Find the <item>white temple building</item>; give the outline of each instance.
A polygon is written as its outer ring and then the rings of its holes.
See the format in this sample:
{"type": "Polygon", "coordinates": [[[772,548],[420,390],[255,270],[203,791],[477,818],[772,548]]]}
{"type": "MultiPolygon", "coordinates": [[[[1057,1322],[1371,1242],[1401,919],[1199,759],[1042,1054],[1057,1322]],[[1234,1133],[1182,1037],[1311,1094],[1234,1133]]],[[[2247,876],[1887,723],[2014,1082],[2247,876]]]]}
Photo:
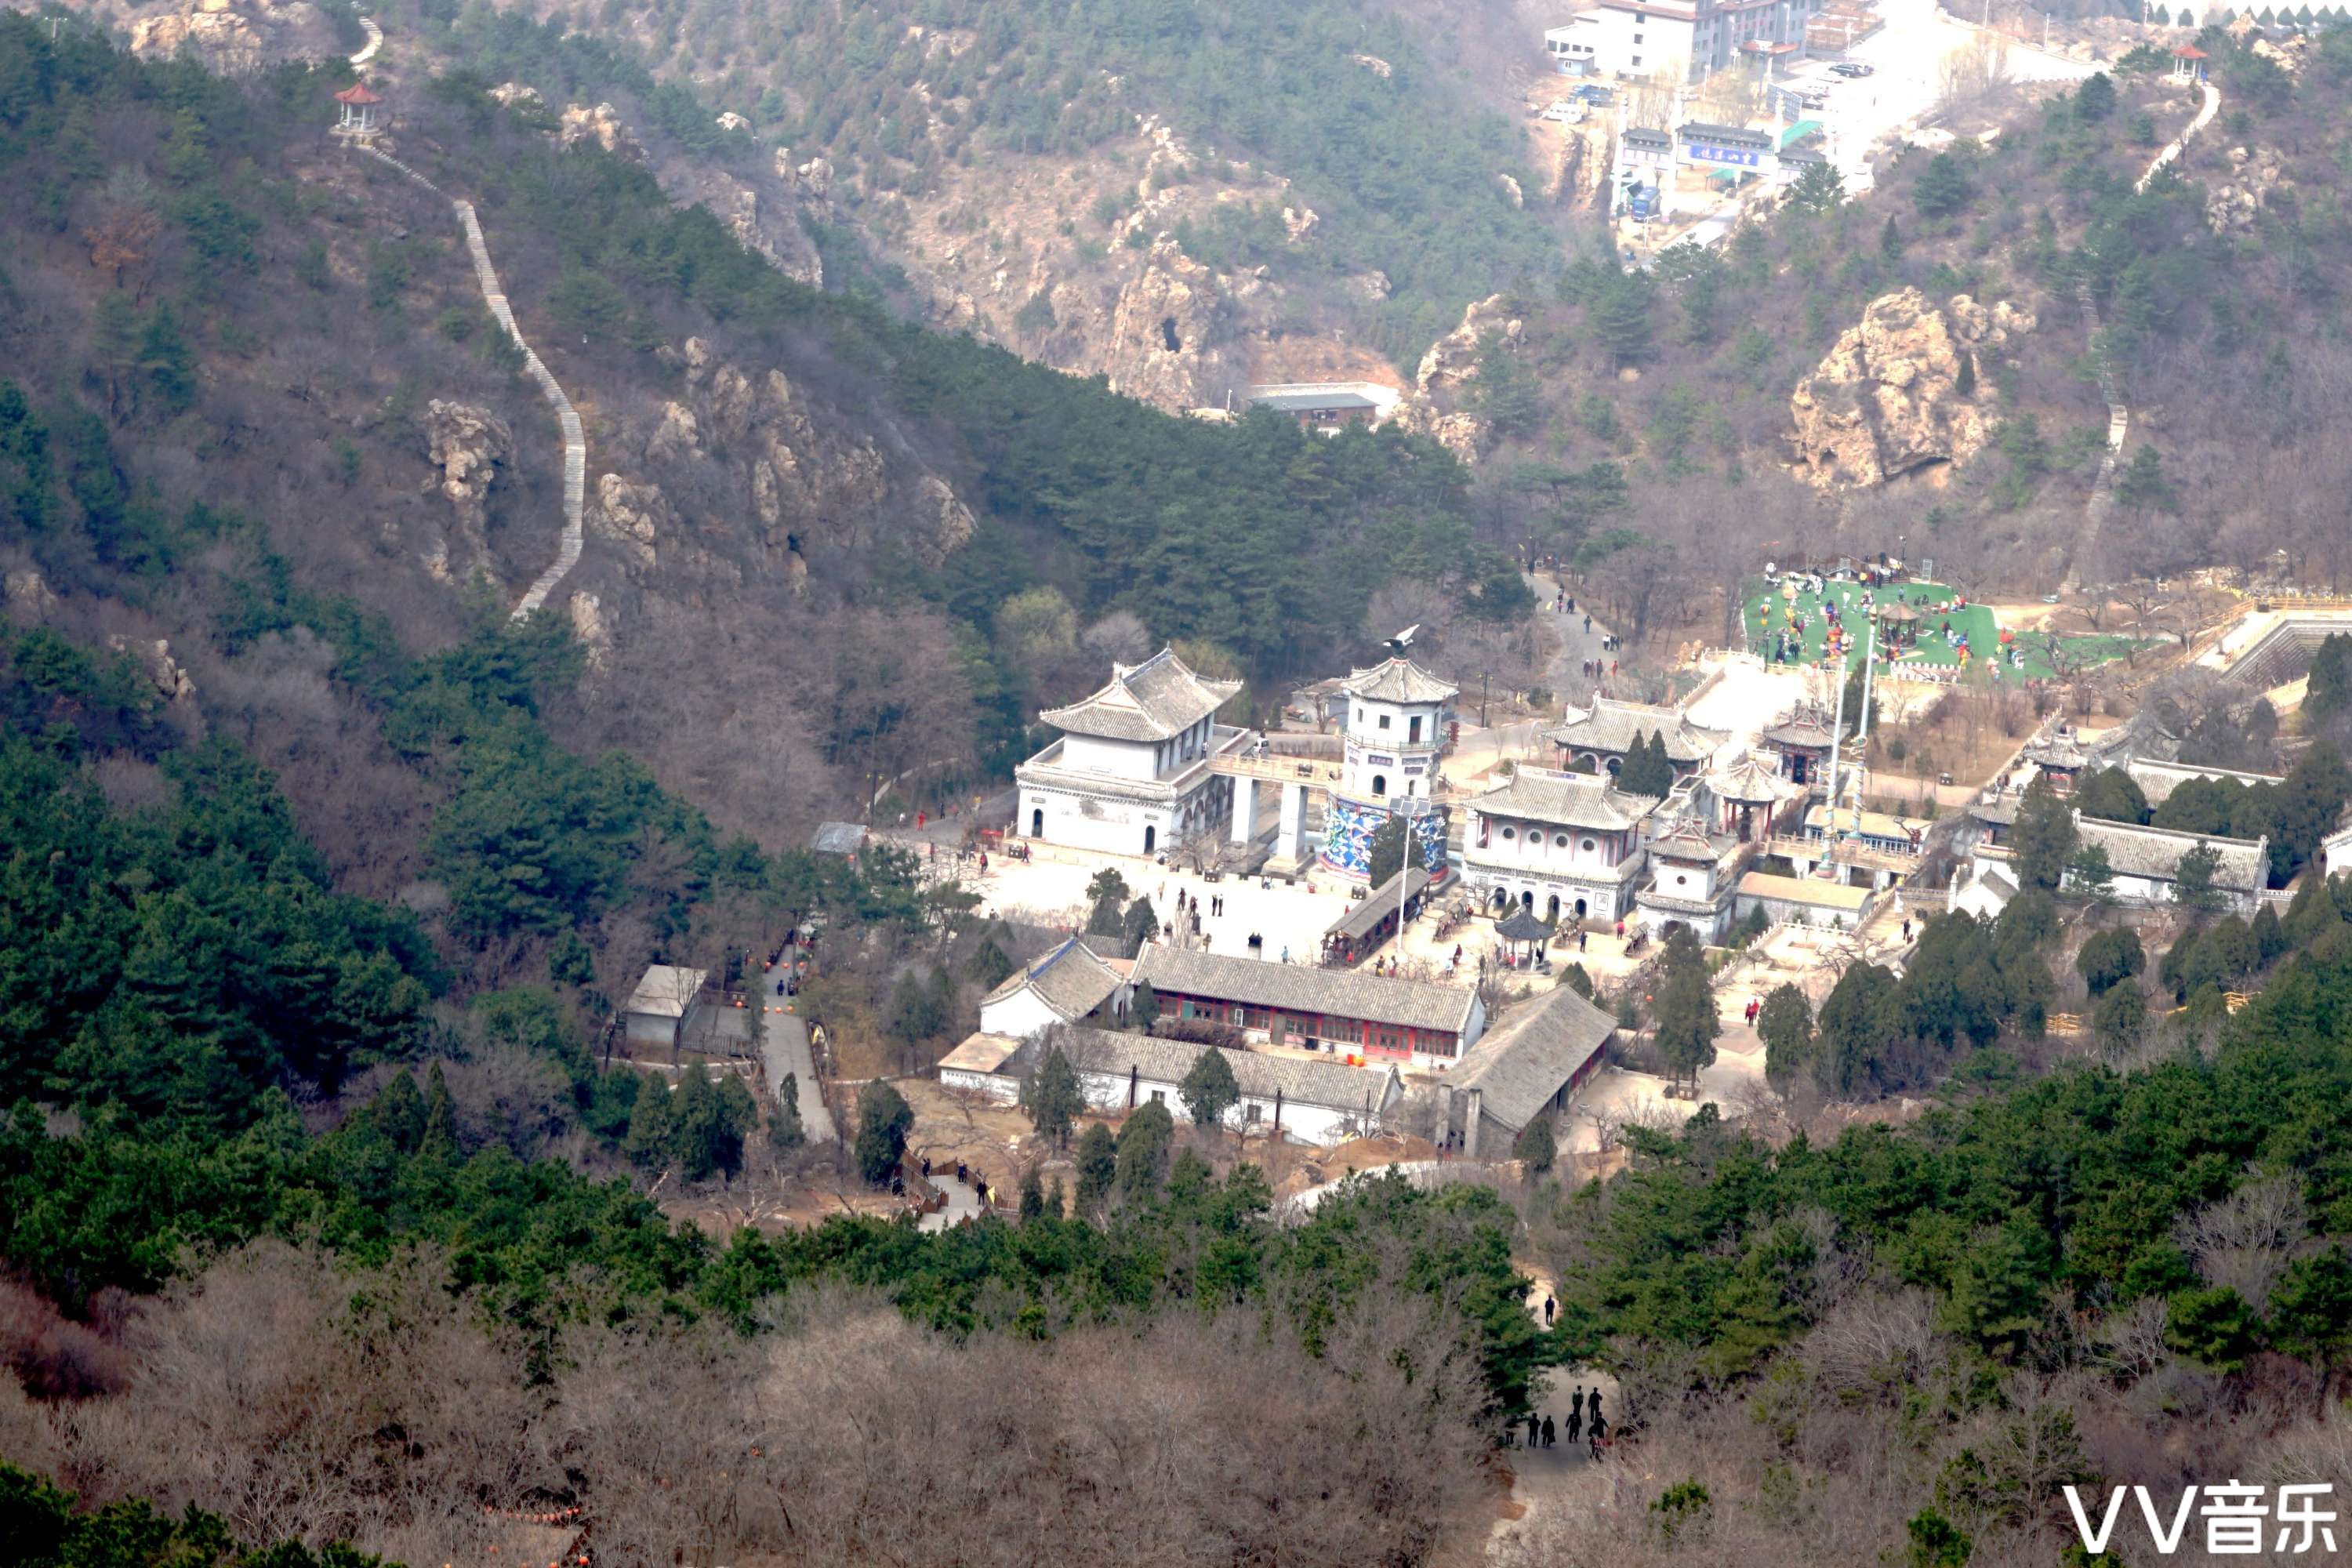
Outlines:
{"type": "Polygon", "coordinates": [[[1451,703],[1460,689],[1413,662],[1406,654],[1416,626],[1389,640],[1391,657],[1379,664],[1352,671],[1339,686],[1345,705],[1342,776],[1328,805],[1320,864],[1355,879],[1369,876],[1370,838],[1399,809],[1406,812],[1421,848],[1422,864],[1433,876],[1443,877],[1445,868],[1446,812],[1432,802],[1441,755],[1453,739],[1451,703]]]}
{"type": "Polygon", "coordinates": [[[1042,712],[1040,719],[1064,733],[1016,770],[1019,800],[1014,831],[1046,842],[1108,853],[1153,857],[1226,821],[1234,780],[1211,772],[1211,758],[1247,748],[1255,732],[1214,722],[1214,713],[1241,691],[1241,681],[1209,679],[1192,670],[1168,647],[1138,665],[1114,664],[1111,680],[1080,702],[1042,712]]]}

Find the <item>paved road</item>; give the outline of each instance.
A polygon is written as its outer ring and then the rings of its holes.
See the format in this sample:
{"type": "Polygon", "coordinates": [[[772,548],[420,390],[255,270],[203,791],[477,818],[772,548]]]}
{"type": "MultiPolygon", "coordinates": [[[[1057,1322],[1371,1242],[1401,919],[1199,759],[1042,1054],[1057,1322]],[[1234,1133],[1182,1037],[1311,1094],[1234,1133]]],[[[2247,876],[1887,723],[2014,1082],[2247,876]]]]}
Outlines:
{"type": "MultiPolygon", "coordinates": [[[[764,1016],[763,1064],[772,1093],[779,1089],[787,1073],[795,1075],[799,1107],[804,1133],[811,1144],[835,1142],[837,1134],[817,1085],[815,1068],[804,1021],[796,1014],[770,1010],[764,1016]]],[[[789,974],[788,962],[769,969],[761,990],[760,1005],[768,1009],[782,1007],[785,1001],[776,988],[789,974]]]]}
{"type": "Polygon", "coordinates": [[[1594,681],[1580,671],[1583,661],[1589,658],[1609,658],[1601,646],[1606,628],[1597,620],[1590,620],[1591,631],[1585,629],[1589,619],[1583,601],[1578,599],[1578,610],[1572,614],[1554,614],[1549,606],[1559,590],[1548,574],[1528,574],[1526,580],[1540,604],[1539,616],[1559,638],[1559,646],[1546,673],[1546,683],[1558,700],[1589,701],[1594,681]]]}

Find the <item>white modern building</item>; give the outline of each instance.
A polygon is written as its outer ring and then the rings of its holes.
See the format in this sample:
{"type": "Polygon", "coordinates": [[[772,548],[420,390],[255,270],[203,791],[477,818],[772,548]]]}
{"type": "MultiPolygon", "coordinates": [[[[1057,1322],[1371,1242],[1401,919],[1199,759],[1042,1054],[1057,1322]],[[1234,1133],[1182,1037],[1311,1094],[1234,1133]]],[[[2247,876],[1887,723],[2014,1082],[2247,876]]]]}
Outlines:
{"type": "Polygon", "coordinates": [[[1596,73],[1623,78],[1650,79],[1672,84],[1698,81],[1737,61],[1763,61],[1797,56],[1803,50],[1806,23],[1820,7],[1816,0],[1603,0],[1598,9],[1578,19],[1590,25],[1557,30],[1569,34],[1564,43],[1589,44],[1592,68],[1596,73]]]}
{"type": "Polygon", "coordinates": [[[1575,76],[1592,76],[1599,68],[1597,58],[1600,37],[1600,18],[1598,13],[1587,12],[1575,16],[1568,25],[1548,28],[1544,35],[1546,53],[1557,70],[1564,74],[1575,76]]]}
{"type": "Polygon", "coordinates": [[[1212,757],[1242,752],[1255,740],[1253,732],[1213,721],[1216,711],[1239,693],[1242,682],[1206,679],[1191,670],[1169,647],[1136,666],[1114,664],[1111,680],[1082,701],[1039,715],[1064,734],[1015,770],[1019,799],[1013,831],[1034,838],[1095,851],[1149,857],[1174,847],[1224,822],[1232,796],[1232,780],[1212,773],[1212,757]]]}
{"type": "Polygon", "coordinates": [[[1622,793],[1605,777],[1523,767],[1507,784],[1479,798],[1469,813],[1461,857],[1465,885],[1481,908],[1500,914],[1512,904],[1549,921],[1622,919],[1633,913],[1633,894],[1647,864],[1641,826],[1662,804],[1656,799],[1622,793]]]}

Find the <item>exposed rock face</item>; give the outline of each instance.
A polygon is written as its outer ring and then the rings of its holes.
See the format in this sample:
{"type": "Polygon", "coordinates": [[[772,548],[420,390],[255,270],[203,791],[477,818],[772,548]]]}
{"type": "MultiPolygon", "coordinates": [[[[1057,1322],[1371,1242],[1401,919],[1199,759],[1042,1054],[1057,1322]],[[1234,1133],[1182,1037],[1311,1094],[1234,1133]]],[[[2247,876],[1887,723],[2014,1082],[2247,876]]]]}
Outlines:
{"type": "Polygon", "coordinates": [[[719,216],[741,243],[787,275],[815,289],[823,286],[823,265],[817,247],[786,204],[761,202],[757,189],[724,171],[697,165],[691,177],[690,196],[719,216]]]}
{"type": "Polygon", "coordinates": [[[1516,177],[1507,173],[1499,173],[1496,176],[1497,184],[1508,205],[1515,210],[1524,208],[1524,195],[1522,188],[1516,177]]]}
{"type": "Polygon", "coordinates": [[[635,160],[643,160],[644,150],[610,103],[601,102],[592,108],[569,104],[562,112],[558,132],[560,143],[567,149],[584,142],[592,142],[604,151],[635,160]]]}
{"type": "Polygon", "coordinates": [[[789,148],[779,148],[774,155],[774,174],[793,192],[821,200],[830,195],[835,167],[822,155],[795,164],[789,148]]]}
{"type": "Polygon", "coordinates": [[[1408,398],[1400,403],[1388,423],[1407,433],[1428,435],[1466,463],[1475,461],[1491,433],[1486,421],[1468,412],[1439,413],[1424,399],[1408,398]]]}
{"type": "Polygon", "coordinates": [[[2216,234],[2252,227],[2283,177],[2283,159],[2273,148],[2239,146],[2229,150],[2230,178],[2208,189],[2205,210],[2209,225],[2216,234]]]}
{"type": "Polygon", "coordinates": [[[514,437],[507,426],[486,409],[453,401],[433,399],[420,417],[428,459],[437,473],[426,481],[426,489],[436,489],[449,501],[456,514],[451,534],[457,561],[453,568],[451,543],[436,543],[427,552],[426,567],[439,579],[488,566],[486,501],[501,467],[514,454],[514,437]]]}
{"type": "Polygon", "coordinates": [[[278,60],[299,56],[321,57],[337,52],[331,28],[317,7],[303,0],[184,0],[179,8],[131,21],[129,31],[131,52],[144,59],[170,59],[186,51],[219,75],[252,74],[278,60]]]}
{"type": "Polygon", "coordinates": [[[168,702],[193,700],[197,691],[192,679],[173,658],[168,639],[131,638],[118,634],[108,637],[108,645],[117,652],[131,655],[140,665],[152,688],[168,702]]]}
{"type": "Polygon", "coordinates": [[[535,89],[510,79],[490,89],[488,96],[502,106],[511,107],[517,104],[538,106],[543,102],[541,95],[535,89]]]}
{"type": "Polygon", "coordinates": [[[1151,244],[1145,265],[1121,288],[1114,310],[1107,369],[1118,391],[1172,409],[1201,405],[1212,390],[1221,359],[1214,346],[1220,333],[1223,300],[1211,269],[1187,256],[1171,237],[1162,237],[1151,244]]]}
{"type": "Polygon", "coordinates": [[[58,597],[37,569],[23,567],[9,570],[0,581],[0,599],[13,617],[28,624],[36,624],[45,619],[58,605],[58,597]]]}
{"type": "Polygon", "coordinates": [[[1822,488],[1872,487],[1939,463],[1960,463],[1982,448],[1989,437],[1990,391],[1976,361],[1981,353],[1997,350],[2036,326],[2032,315],[2002,303],[1987,310],[1963,295],[1941,308],[1915,288],[1875,299],[1791,396],[1793,465],[1799,476],[1822,488]]]}
{"type": "Polygon", "coordinates": [[[585,663],[590,673],[602,674],[610,668],[614,648],[613,635],[598,595],[583,590],[576,590],[568,596],[567,606],[574,633],[583,650],[585,663]]]}
{"type": "Polygon", "coordinates": [[[677,518],[658,486],[632,481],[614,472],[600,475],[583,521],[589,530],[621,545],[635,567],[650,569],[656,564],[658,542],[674,531],[677,518]]]}
{"type": "Polygon", "coordinates": [[[1418,364],[1415,386],[1422,395],[1456,391],[1475,376],[1478,342],[1488,331],[1501,332],[1508,341],[1517,339],[1520,323],[1509,320],[1503,297],[1498,294],[1469,304],[1459,326],[1433,343],[1418,364]]]}
{"type": "Polygon", "coordinates": [[[1285,206],[1281,214],[1288,243],[1298,244],[1308,238],[1319,223],[1319,215],[1303,205],[1297,207],[1285,206]]]}
{"type": "Polygon", "coordinates": [[[731,132],[748,132],[752,129],[751,121],[740,113],[731,110],[720,113],[716,119],[715,123],[721,131],[731,132]]]}
{"type": "Polygon", "coordinates": [[[688,405],[669,405],[649,447],[649,456],[700,457],[707,447],[744,467],[758,539],[773,558],[810,557],[823,551],[899,547],[934,566],[971,537],[974,520],[944,480],[932,474],[899,480],[870,435],[818,425],[797,389],[779,369],[754,374],[718,360],[705,342],[690,338],[685,346],[688,405]]]}

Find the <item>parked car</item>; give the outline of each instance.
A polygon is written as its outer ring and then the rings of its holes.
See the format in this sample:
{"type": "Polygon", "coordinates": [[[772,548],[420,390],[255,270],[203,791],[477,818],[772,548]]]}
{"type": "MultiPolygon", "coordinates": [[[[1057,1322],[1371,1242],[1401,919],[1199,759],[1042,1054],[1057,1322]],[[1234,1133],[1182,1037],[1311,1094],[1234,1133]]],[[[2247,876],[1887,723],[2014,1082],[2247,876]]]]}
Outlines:
{"type": "Polygon", "coordinates": [[[1605,105],[1612,101],[1612,94],[1610,89],[1597,84],[1586,84],[1576,89],[1574,92],[1575,97],[1591,105],[1605,105]]]}
{"type": "Polygon", "coordinates": [[[1566,123],[1580,123],[1586,118],[1588,110],[1584,102],[1574,100],[1556,100],[1542,110],[1538,118],[1548,121],[1566,123]]]}
{"type": "Polygon", "coordinates": [[[1829,68],[1833,74],[1849,79],[1864,78],[1874,74],[1874,68],[1865,63],[1847,61],[1832,64],[1829,68]]]}

